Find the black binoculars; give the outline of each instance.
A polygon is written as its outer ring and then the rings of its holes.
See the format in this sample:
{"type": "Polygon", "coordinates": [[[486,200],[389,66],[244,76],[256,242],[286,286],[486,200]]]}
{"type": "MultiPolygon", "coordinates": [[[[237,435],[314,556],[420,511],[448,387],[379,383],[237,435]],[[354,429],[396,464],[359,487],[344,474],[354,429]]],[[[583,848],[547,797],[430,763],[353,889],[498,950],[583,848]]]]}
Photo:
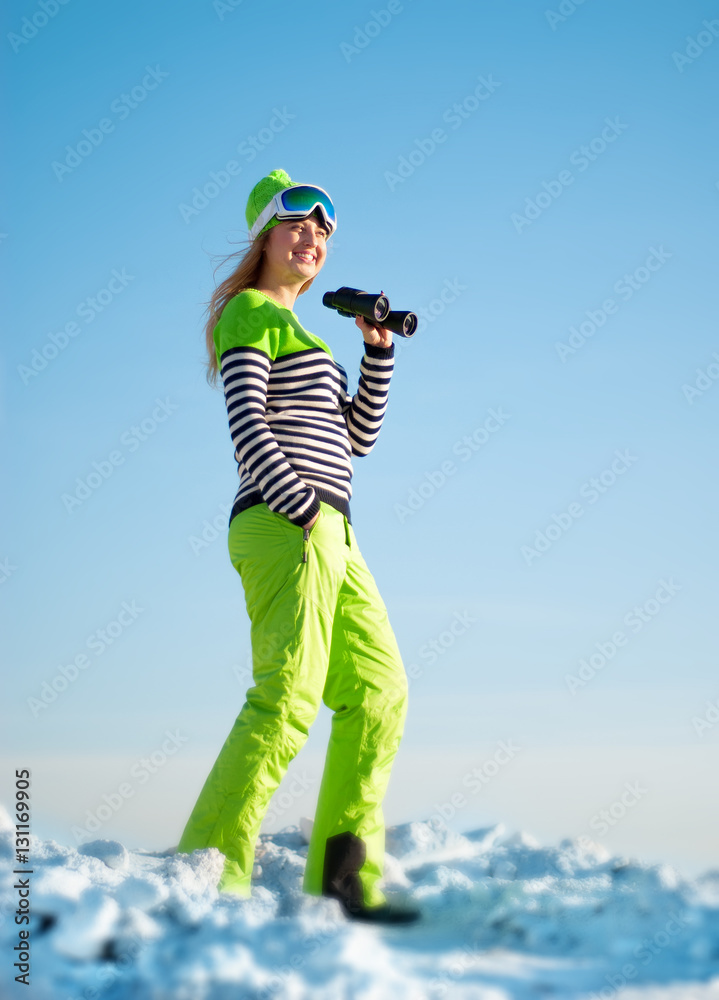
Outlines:
{"type": "Polygon", "coordinates": [[[405,338],[413,336],[417,329],[418,319],[414,312],[391,311],[389,300],[384,293],[374,294],[344,286],[333,292],[326,292],[323,297],[323,306],[337,310],[340,315],[348,317],[361,316],[373,326],[381,326],[405,338]]]}

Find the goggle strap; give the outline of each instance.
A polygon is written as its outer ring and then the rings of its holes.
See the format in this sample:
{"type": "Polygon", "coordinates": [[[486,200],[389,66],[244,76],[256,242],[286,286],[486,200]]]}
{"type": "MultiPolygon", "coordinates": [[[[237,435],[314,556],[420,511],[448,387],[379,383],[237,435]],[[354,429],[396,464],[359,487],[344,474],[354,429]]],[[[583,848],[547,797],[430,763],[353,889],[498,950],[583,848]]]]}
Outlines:
{"type": "Polygon", "coordinates": [[[272,200],[267,205],[258,216],[249,233],[251,239],[254,240],[264,227],[274,216],[277,212],[277,196],[273,196],[272,200]]]}

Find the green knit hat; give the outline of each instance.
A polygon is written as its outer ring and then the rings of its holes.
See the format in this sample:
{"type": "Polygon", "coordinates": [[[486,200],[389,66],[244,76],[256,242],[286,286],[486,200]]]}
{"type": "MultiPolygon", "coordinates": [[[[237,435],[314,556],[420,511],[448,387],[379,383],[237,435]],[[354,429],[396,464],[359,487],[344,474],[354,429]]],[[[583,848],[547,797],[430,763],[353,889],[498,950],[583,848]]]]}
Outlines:
{"type": "MultiPolygon", "coordinates": [[[[277,169],[259,181],[250,192],[246,208],[246,217],[248,228],[250,230],[261,212],[269,203],[274,195],[287,188],[292,186],[293,182],[285,170],[277,169]]],[[[267,223],[260,232],[264,233],[281,221],[275,216],[267,223]]]]}

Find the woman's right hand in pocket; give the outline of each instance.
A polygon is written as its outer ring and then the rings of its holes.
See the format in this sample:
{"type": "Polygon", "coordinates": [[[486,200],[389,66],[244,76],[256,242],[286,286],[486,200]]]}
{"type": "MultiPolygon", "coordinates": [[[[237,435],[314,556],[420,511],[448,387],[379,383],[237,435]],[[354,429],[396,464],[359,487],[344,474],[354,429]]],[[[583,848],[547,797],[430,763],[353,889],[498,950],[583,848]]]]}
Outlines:
{"type": "Polygon", "coordinates": [[[319,516],[319,511],[307,524],[303,525],[303,529],[310,529],[313,527],[317,520],[319,516]]]}

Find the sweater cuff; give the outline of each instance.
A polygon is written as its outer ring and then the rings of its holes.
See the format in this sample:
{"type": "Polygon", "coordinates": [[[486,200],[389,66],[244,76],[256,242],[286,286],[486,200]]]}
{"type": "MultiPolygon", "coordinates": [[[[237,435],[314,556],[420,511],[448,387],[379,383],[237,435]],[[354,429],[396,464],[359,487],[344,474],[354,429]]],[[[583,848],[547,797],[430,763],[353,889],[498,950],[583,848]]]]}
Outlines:
{"type": "Polygon", "coordinates": [[[388,348],[381,347],[377,345],[372,345],[366,342],[365,343],[365,353],[370,357],[381,359],[391,359],[394,355],[395,347],[394,340],[388,348]]]}
{"type": "Polygon", "coordinates": [[[308,523],[320,510],[320,501],[313,489],[313,500],[309,507],[304,511],[302,515],[296,518],[287,518],[293,523],[301,527],[308,523]]]}

